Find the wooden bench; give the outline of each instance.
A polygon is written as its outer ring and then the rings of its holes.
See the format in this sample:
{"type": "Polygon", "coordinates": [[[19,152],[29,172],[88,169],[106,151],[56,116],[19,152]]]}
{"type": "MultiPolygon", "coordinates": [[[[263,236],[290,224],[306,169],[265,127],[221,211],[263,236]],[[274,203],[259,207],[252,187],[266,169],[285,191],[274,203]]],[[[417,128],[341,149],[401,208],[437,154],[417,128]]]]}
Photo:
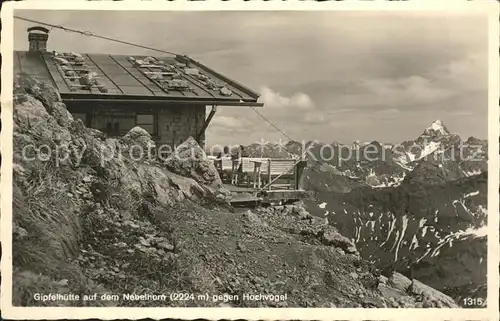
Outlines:
{"type": "MultiPolygon", "coordinates": [[[[301,173],[301,170],[305,165],[303,161],[299,161],[295,159],[281,159],[244,157],[242,160],[242,172],[246,174],[247,178],[247,186],[252,186],[255,188],[261,188],[265,186],[269,190],[273,188],[286,189],[298,189],[298,179],[301,173]],[[289,181],[286,183],[275,183],[278,179],[281,181],[289,181]]],[[[232,171],[232,161],[230,157],[222,158],[222,171],[232,171]]],[[[217,157],[213,156],[208,156],[211,160],[215,161],[217,157]]]]}
{"type": "Polygon", "coordinates": [[[299,189],[299,184],[300,178],[305,167],[307,163],[306,161],[295,159],[271,159],[266,168],[263,170],[266,176],[266,189],[270,190],[275,189],[290,189],[295,190],[299,189]]]}

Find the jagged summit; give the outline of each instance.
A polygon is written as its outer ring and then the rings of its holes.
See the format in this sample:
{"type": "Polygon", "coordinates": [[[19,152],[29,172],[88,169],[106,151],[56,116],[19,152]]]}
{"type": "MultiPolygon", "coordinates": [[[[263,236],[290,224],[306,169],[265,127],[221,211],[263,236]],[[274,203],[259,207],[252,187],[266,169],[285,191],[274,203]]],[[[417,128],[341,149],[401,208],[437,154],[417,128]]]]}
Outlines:
{"type": "Polygon", "coordinates": [[[444,121],[437,119],[439,120],[434,121],[424,132],[422,135],[425,136],[446,136],[451,134],[445,126],[443,122],[444,121]]]}

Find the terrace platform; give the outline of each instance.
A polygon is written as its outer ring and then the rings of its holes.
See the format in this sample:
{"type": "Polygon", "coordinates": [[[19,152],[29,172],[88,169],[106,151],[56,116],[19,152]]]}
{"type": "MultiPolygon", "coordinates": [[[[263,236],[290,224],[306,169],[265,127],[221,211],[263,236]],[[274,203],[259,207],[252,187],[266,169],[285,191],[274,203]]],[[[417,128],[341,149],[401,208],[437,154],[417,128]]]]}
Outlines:
{"type": "MultiPolygon", "coordinates": [[[[234,194],[231,204],[236,207],[253,207],[261,205],[280,203],[289,203],[309,198],[313,195],[309,192],[299,189],[299,183],[301,175],[307,162],[296,159],[248,158],[242,158],[242,171],[238,173],[239,179],[239,185],[231,184],[231,168],[232,166],[230,158],[224,157],[222,160],[222,170],[220,173],[225,187],[234,194]]],[[[216,161],[215,157],[209,155],[209,159],[216,161]]]]}
{"type": "Polygon", "coordinates": [[[313,198],[313,192],[302,190],[260,190],[255,188],[241,187],[228,184],[224,184],[227,189],[232,192],[233,197],[230,203],[235,207],[256,207],[261,205],[278,204],[285,204],[307,199],[313,198]]]}
{"type": "Polygon", "coordinates": [[[312,191],[298,190],[271,190],[269,191],[262,191],[257,193],[255,197],[261,197],[264,204],[277,203],[285,204],[307,199],[312,199],[314,195],[312,191]]]}

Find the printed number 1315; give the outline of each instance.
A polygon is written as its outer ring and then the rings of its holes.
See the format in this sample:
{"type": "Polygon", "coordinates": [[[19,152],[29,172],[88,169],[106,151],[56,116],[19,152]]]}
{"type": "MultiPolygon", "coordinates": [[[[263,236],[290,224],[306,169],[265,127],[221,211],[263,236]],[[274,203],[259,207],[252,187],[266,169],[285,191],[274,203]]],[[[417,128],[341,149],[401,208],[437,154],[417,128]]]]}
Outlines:
{"type": "Polygon", "coordinates": [[[470,298],[464,298],[463,301],[464,305],[469,306],[482,306],[486,304],[486,300],[482,298],[472,298],[468,297],[470,298]]]}

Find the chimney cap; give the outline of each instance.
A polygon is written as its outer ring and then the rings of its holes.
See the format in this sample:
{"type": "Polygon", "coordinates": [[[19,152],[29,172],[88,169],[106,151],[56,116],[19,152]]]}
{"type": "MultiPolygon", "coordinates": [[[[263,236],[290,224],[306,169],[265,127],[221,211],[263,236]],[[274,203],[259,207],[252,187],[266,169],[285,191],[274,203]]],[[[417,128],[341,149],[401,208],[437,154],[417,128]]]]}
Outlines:
{"type": "Polygon", "coordinates": [[[41,26],[33,26],[35,27],[31,27],[27,29],[28,32],[35,31],[41,31],[45,33],[49,33],[49,29],[46,28],[41,26]]]}

